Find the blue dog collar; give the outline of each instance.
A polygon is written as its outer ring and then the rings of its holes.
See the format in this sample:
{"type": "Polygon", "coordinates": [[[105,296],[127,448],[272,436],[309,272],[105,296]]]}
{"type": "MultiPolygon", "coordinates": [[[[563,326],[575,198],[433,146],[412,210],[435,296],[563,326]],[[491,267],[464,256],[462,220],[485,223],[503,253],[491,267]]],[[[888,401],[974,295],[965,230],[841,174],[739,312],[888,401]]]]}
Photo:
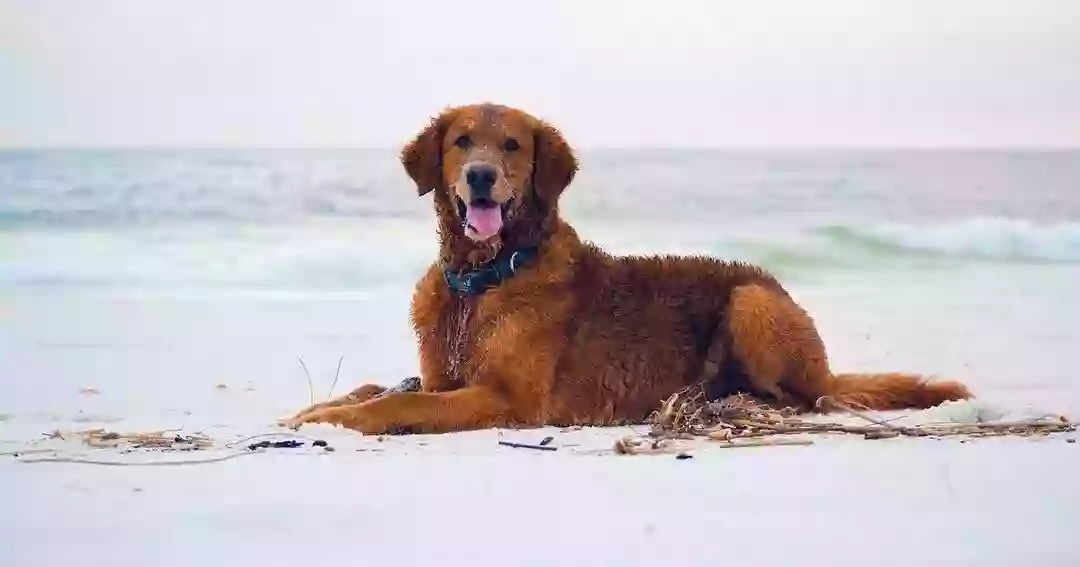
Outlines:
{"type": "Polygon", "coordinates": [[[444,277],[449,287],[456,292],[468,295],[479,295],[503,282],[511,277],[522,267],[534,260],[538,254],[538,247],[521,248],[509,254],[498,254],[494,260],[483,266],[473,270],[454,272],[444,268],[444,277]]]}

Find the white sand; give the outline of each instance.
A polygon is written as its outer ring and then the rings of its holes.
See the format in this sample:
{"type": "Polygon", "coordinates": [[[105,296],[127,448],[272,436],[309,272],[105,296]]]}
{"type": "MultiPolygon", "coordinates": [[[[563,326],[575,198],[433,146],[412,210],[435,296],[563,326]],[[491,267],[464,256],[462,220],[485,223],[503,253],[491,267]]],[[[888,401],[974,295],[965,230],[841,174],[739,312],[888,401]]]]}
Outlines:
{"type": "MultiPolygon", "coordinates": [[[[328,440],[337,450],[280,449],[215,464],[169,467],[113,467],[70,464],[28,464],[0,456],[0,566],[241,565],[715,565],[1002,566],[1079,564],[1080,448],[1065,438],[956,440],[834,438],[805,447],[693,451],[694,459],[596,454],[626,430],[478,432],[375,440],[324,426],[299,432],[328,440]],[[550,434],[559,451],[542,452],[498,446],[498,439],[535,442],[550,434]]],[[[6,392],[0,399],[0,453],[33,446],[104,459],[179,459],[231,453],[223,447],[200,454],[128,455],[89,452],[77,440],[40,442],[42,431],[100,427],[126,432],[176,427],[204,431],[221,442],[274,430],[273,421],[307,401],[307,385],[295,357],[304,355],[321,397],[329,386],[338,357],[345,354],[339,393],[370,376],[385,382],[415,371],[415,355],[406,323],[406,294],[369,298],[277,299],[20,296],[1,303],[0,374],[6,392]],[[98,388],[98,395],[79,394],[82,387],[98,388]]],[[[938,292],[935,281],[885,289],[864,282],[852,289],[835,282],[800,294],[822,327],[838,370],[901,369],[950,373],[968,382],[981,394],[980,403],[921,413],[920,420],[994,418],[994,412],[1028,412],[1030,404],[1043,411],[1074,414],[1080,409],[1080,391],[1071,372],[1078,353],[1065,344],[1078,336],[1063,312],[1033,311],[1024,303],[999,303],[992,283],[977,295],[938,292]],[[928,321],[925,313],[949,314],[928,321]],[[921,313],[903,307],[919,303],[921,313]]],[[[1026,279],[1031,300],[1061,298],[1063,291],[1026,279]]]]}
{"type": "MultiPolygon", "coordinates": [[[[953,440],[818,438],[815,446],[709,450],[704,441],[687,461],[670,456],[617,456],[591,452],[609,447],[621,430],[471,432],[451,435],[374,439],[320,426],[300,431],[328,440],[337,450],[331,454],[315,448],[275,449],[223,463],[172,467],[112,467],[66,464],[0,463],[5,511],[0,517],[0,565],[278,565],[315,562],[332,565],[656,565],[660,564],[823,565],[1071,565],[1080,560],[1075,531],[1080,495],[1075,488],[1080,449],[1062,439],[986,439],[964,443],[953,440]],[[498,446],[498,439],[534,442],[550,434],[558,451],[544,452],[498,446]]],[[[200,454],[157,455],[158,460],[202,457],[230,452],[224,449],[200,454]]],[[[97,457],[130,462],[146,458],[99,451],[97,457]]],[[[79,450],[75,441],[46,443],[70,455],[79,450]]]]}

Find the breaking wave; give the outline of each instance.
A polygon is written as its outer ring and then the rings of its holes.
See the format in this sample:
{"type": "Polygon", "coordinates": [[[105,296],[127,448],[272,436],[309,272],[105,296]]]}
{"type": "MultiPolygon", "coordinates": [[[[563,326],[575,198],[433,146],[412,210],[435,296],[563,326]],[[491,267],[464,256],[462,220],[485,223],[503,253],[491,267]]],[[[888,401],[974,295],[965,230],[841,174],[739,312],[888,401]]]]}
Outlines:
{"type": "Polygon", "coordinates": [[[792,234],[768,234],[739,239],[714,247],[714,252],[761,264],[786,276],[825,270],[872,270],[878,268],[922,268],[962,263],[1003,264],[1080,264],[1080,223],[1066,222],[1042,224],[1026,220],[989,217],[976,217],[943,224],[834,224],[817,226],[792,234]]]}
{"type": "Polygon", "coordinates": [[[1022,219],[984,217],[963,220],[948,224],[930,225],[899,224],[864,227],[833,225],[818,229],[818,235],[840,249],[851,249],[886,256],[906,256],[917,255],[983,261],[1010,262],[1080,263],[1080,222],[1066,222],[1042,224],[1022,219]]]}
{"type": "MultiPolygon", "coordinates": [[[[189,224],[151,227],[50,229],[0,231],[0,286],[41,286],[204,287],[341,290],[380,288],[408,289],[435,258],[434,228],[431,222],[384,218],[363,223],[348,220],[279,225],[189,224]]],[[[763,232],[760,227],[747,239],[716,233],[712,223],[683,223],[645,236],[633,225],[609,226],[590,235],[601,246],[615,253],[663,253],[708,254],[760,263],[786,277],[832,270],[901,269],[960,262],[999,263],[1080,264],[1080,223],[1038,224],[1030,221],[995,218],[973,218],[949,224],[820,225],[789,233],[763,232]]]]}

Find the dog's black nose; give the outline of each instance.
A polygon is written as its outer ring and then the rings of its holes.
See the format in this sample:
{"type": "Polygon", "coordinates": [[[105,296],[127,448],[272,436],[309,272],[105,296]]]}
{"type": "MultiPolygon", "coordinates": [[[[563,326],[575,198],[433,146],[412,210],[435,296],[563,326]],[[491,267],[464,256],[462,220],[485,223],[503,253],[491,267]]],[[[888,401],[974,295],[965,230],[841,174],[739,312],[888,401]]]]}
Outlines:
{"type": "Polygon", "coordinates": [[[486,165],[473,165],[468,167],[466,174],[466,181],[471,190],[471,196],[473,199],[484,198],[490,198],[491,190],[497,178],[497,174],[494,168],[486,165]]]}

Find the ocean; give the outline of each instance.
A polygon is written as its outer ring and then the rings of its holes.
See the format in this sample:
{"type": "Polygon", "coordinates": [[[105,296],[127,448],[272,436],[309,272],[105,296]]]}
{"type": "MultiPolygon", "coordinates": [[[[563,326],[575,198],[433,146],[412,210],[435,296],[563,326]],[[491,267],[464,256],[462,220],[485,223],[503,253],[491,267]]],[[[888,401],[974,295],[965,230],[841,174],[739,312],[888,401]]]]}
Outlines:
{"type": "MultiPolygon", "coordinates": [[[[389,384],[418,371],[417,357],[407,319],[409,293],[436,251],[430,197],[418,197],[391,150],[151,150],[11,150],[0,152],[0,333],[0,414],[35,431],[57,420],[185,421],[249,419],[267,423],[309,401],[308,373],[318,398],[325,396],[341,363],[337,393],[366,380],[389,384]]],[[[952,376],[970,383],[977,394],[1051,405],[1059,412],[1080,409],[1076,372],[1080,359],[1080,152],[960,151],[655,150],[582,150],[580,174],[562,199],[562,211],[584,237],[618,253],[703,253],[760,263],[778,274],[821,326],[835,370],[905,370],[952,376]]]]}

